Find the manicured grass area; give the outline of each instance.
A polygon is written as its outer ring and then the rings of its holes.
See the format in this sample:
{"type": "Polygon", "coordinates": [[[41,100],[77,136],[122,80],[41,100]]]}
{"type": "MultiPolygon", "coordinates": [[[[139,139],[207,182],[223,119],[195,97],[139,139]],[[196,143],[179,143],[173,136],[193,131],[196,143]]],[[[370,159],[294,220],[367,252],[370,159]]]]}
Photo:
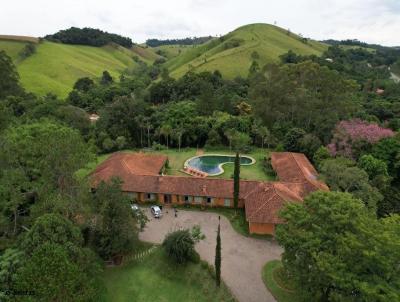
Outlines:
{"type": "Polygon", "coordinates": [[[180,77],[188,71],[193,70],[197,72],[219,70],[224,77],[231,78],[238,76],[247,76],[250,67],[252,62],[252,52],[257,51],[259,55],[258,62],[260,66],[270,63],[279,61],[279,56],[291,50],[300,55],[319,55],[329,47],[325,44],[311,40],[303,42],[301,37],[293,33],[288,34],[286,30],[272,25],[264,24],[251,24],[239,28],[219,39],[217,38],[191,49],[165,63],[174,78],[180,77]],[[239,45],[234,46],[238,41],[239,45]]]}
{"type": "Polygon", "coordinates": [[[99,156],[95,158],[95,160],[88,163],[85,167],[80,169],[76,172],[75,171],[75,176],[78,180],[82,180],[88,176],[92,171],[94,171],[97,166],[110,156],[110,154],[104,154],[99,156]]]}
{"type": "Polygon", "coordinates": [[[262,271],[262,278],[266,286],[278,302],[299,302],[303,301],[296,293],[295,289],[292,283],[285,278],[285,274],[283,272],[283,267],[281,261],[277,260],[273,260],[265,264],[262,271]]]}
{"type": "Polygon", "coordinates": [[[185,266],[178,266],[170,261],[159,247],[155,252],[138,261],[133,261],[128,264],[121,267],[107,268],[104,274],[104,280],[107,290],[107,292],[102,300],[107,301],[120,302],[124,301],[147,302],[161,301],[170,302],[179,302],[196,301],[200,302],[217,301],[236,301],[224,283],[219,289],[215,285],[215,281],[205,265],[190,263],[185,266]]]}
{"type": "MultiPolygon", "coordinates": [[[[264,170],[262,165],[262,161],[265,157],[268,152],[267,150],[259,149],[253,149],[250,153],[242,154],[253,157],[256,161],[256,163],[252,165],[245,166],[241,166],[241,179],[248,180],[272,180],[275,178],[271,175],[267,175],[264,170]]],[[[196,149],[184,149],[179,152],[175,149],[171,149],[169,150],[165,150],[153,153],[163,154],[167,155],[169,159],[169,165],[168,174],[173,175],[187,175],[181,171],[186,160],[196,155],[196,149]]],[[[223,165],[224,173],[212,178],[219,178],[228,179],[232,178],[234,169],[233,163],[228,163],[223,165]]],[[[220,149],[204,150],[204,154],[213,154],[234,155],[234,153],[227,148],[222,148],[220,149]]]]}
{"type": "MultiPolygon", "coordinates": [[[[146,151],[147,153],[156,154],[163,154],[168,156],[169,162],[169,167],[167,170],[168,175],[189,176],[185,173],[181,172],[185,161],[190,158],[196,155],[198,150],[191,148],[185,148],[180,151],[173,149],[158,151],[146,151]]],[[[274,176],[266,174],[262,165],[262,161],[268,152],[267,150],[261,149],[254,149],[249,153],[244,154],[252,157],[256,160],[255,164],[247,166],[241,166],[241,179],[248,180],[260,180],[264,181],[269,180],[274,180],[274,176]]],[[[96,166],[106,159],[111,154],[104,154],[106,155],[101,155],[94,161],[89,163],[85,168],[81,169],[76,173],[77,177],[82,178],[86,176],[96,168],[96,166]]],[[[213,178],[219,178],[228,179],[232,178],[234,165],[229,163],[224,165],[223,164],[224,173],[213,178]]],[[[220,148],[222,149],[204,150],[204,154],[215,154],[234,155],[228,148],[220,148]]],[[[141,150],[127,150],[124,152],[138,152],[141,150]]]]}

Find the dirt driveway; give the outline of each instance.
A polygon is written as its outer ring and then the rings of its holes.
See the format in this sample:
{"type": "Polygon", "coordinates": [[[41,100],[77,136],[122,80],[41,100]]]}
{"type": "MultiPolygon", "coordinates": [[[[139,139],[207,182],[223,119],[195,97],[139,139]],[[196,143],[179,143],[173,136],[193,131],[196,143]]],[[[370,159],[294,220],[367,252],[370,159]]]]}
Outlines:
{"type": "MultiPolygon", "coordinates": [[[[274,259],[280,259],[280,255],[282,250],[277,243],[264,240],[244,237],[236,232],[225,217],[221,216],[222,263],[222,278],[240,302],[265,302],[276,301],[266,288],[262,280],[261,273],[263,265],[267,262],[274,259]]],[[[200,225],[202,231],[205,235],[206,239],[197,244],[196,249],[202,258],[212,264],[214,264],[216,237],[216,233],[218,222],[218,215],[214,213],[193,211],[188,211],[178,210],[178,217],[175,217],[173,209],[169,209],[168,213],[164,210],[162,219],[155,219],[151,217],[144,231],[140,233],[140,239],[146,241],[156,243],[161,243],[167,233],[182,228],[189,228],[195,225],[200,225]]],[[[150,215],[150,211],[146,208],[146,212],[150,215]]]]}

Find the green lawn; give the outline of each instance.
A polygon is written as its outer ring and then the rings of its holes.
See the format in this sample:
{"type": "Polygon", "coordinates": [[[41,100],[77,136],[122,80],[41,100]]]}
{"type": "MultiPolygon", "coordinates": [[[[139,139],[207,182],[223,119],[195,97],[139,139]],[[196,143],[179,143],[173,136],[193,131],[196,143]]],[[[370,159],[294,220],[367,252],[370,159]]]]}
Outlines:
{"type": "Polygon", "coordinates": [[[162,301],[181,302],[195,301],[199,302],[224,301],[236,301],[226,286],[222,283],[221,288],[216,288],[214,279],[205,265],[189,263],[188,265],[181,267],[171,262],[159,247],[155,252],[138,261],[135,260],[124,266],[106,269],[104,276],[104,280],[107,291],[104,295],[102,301],[123,302],[121,301],[150,302],[162,301]]]}
{"type": "MultiPolygon", "coordinates": [[[[252,157],[256,160],[255,164],[247,166],[241,166],[241,170],[240,173],[241,179],[248,180],[272,180],[275,178],[271,175],[267,175],[264,171],[262,164],[262,161],[268,152],[267,150],[259,149],[253,149],[250,153],[242,154],[243,155],[247,155],[252,157]]],[[[175,149],[170,149],[157,152],[153,152],[156,154],[164,154],[168,156],[169,160],[169,165],[168,174],[173,175],[187,175],[181,171],[183,168],[184,162],[191,157],[196,156],[196,149],[182,149],[180,153],[175,149]]],[[[228,179],[232,178],[234,167],[233,163],[228,163],[223,165],[224,173],[220,175],[213,177],[218,178],[228,179]]],[[[205,150],[204,154],[214,154],[235,155],[227,148],[223,148],[219,149],[205,150]]]]}
{"type": "MultiPolygon", "coordinates": [[[[166,172],[170,175],[189,176],[181,171],[186,160],[196,155],[196,148],[185,148],[180,151],[173,149],[158,151],[145,151],[154,154],[163,154],[168,156],[169,160],[169,168],[166,172]]],[[[262,162],[263,159],[268,152],[267,150],[259,149],[253,149],[250,153],[244,154],[252,157],[256,160],[255,164],[247,166],[241,166],[241,179],[248,180],[260,180],[264,181],[269,180],[274,180],[274,176],[266,174],[263,169],[262,162]]],[[[98,157],[95,161],[90,163],[84,168],[78,171],[77,174],[78,178],[83,178],[95,169],[97,165],[106,159],[110,154],[106,154],[98,157]]],[[[225,172],[220,175],[214,177],[226,179],[232,178],[234,165],[229,163],[223,166],[225,172]]],[[[232,155],[228,148],[220,148],[222,149],[205,150],[205,154],[217,154],[232,155]]],[[[140,150],[126,150],[126,152],[137,152],[140,150]]]]}
{"type": "Polygon", "coordinates": [[[266,286],[278,302],[299,302],[303,301],[296,293],[294,287],[290,281],[286,280],[282,271],[283,267],[281,261],[277,260],[273,260],[265,264],[262,271],[262,278],[266,286]]]}
{"type": "Polygon", "coordinates": [[[75,177],[79,180],[82,180],[86,178],[90,173],[94,171],[97,166],[110,156],[110,154],[104,154],[99,156],[93,161],[88,163],[85,167],[80,169],[75,173],[75,177]]]}

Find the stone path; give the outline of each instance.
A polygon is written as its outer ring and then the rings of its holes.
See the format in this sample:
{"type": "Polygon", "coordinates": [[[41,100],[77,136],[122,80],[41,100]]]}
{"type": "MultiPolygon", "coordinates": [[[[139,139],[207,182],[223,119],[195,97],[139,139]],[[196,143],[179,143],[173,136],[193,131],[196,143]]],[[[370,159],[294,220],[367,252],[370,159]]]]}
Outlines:
{"type": "Polygon", "coordinates": [[[139,262],[141,261],[147,256],[154,252],[158,247],[156,246],[152,246],[152,247],[146,250],[130,255],[126,257],[124,257],[123,262],[126,263],[127,263],[134,260],[139,262]]]}
{"type": "MultiPolygon", "coordinates": [[[[266,262],[276,259],[280,259],[282,250],[276,242],[246,237],[239,234],[233,229],[229,221],[221,215],[222,266],[222,277],[224,281],[236,297],[241,302],[271,302],[275,300],[263,283],[261,275],[262,268],[266,262]]],[[[218,222],[218,215],[214,213],[195,211],[190,211],[178,210],[178,217],[175,218],[173,209],[169,209],[167,213],[165,208],[162,219],[151,218],[149,209],[144,209],[150,219],[144,231],[139,234],[140,240],[156,243],[161,243],[167,233],[182,228],[190,228],[195,225],[199,225],[206,238],[197,245],[196,249],[199,253],[201,258],[213,265],[214,263],[216,239],[216,233],[218,222]]]]}

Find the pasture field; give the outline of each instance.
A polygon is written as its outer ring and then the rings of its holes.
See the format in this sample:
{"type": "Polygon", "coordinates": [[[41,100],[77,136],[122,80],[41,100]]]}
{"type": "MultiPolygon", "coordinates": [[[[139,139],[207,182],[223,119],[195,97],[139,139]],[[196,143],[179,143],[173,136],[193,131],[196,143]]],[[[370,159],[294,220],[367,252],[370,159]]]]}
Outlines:
{"type": "Polygon", "coordinates": [[[193,70],[197,72],[219,70],[226,78],[233,78],[237,76],[247,76],[249,68],[253,60],[252,53],[256,51],[260,57],[256,59],[260,67],[268,63],[279,61],[279,56],[291,50],[300,55],[319,55],[329,47],[325,44],[311,40],[303,41],[301,37],[276,26],[265,24],[252,24],[241,27],[230,33],[220,38],[216,38],[196,47],[189,49],[181,55],[171,59],[166,64],[170,71],[172,76],[179,77],[188,71],[193,70]]]}
{"type": "Polygon", "coordinates": [[[52,93],[62,98],[66,97],[71,90],[76,80],[82,77],[90,77],[96,79],[100,78],[104,70],[109,71],[112,76],[117,80],[122,72],[129,69],[135,68],[137,64],[132,58],[138,55],[133,51],[117,45],[108,45],[101,47],[95,47],[79,45],[70,45],[45,41],[36,45],[36,52],[32,55],[25,59],[21,60],[18,55],[27,42],[22,41],[0,40],[0,50],[5,50],[8,55],[13,59],[19,73],[22,86],[29,91],[39,95],[43,95],[48,93],[52,93]]]}

